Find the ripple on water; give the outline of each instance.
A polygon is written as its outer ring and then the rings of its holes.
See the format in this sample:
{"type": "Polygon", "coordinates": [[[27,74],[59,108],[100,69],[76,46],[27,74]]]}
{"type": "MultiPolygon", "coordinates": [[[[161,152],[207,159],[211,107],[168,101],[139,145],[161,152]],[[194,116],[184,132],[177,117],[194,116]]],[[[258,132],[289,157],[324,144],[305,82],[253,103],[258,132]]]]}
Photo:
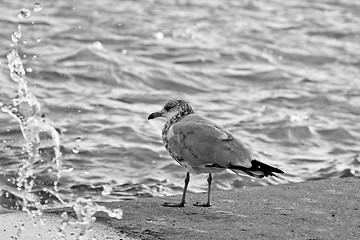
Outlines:
{"type": "Polygon", "coordinates": [[[356,137],[352,135],[349,131],[342,127],[338,127],[338,128],[329,129],[325,129],[319,130],[321,129],[316,130],[319,135],[324,138],[330,141],[341,142],[352,142],[352,141],[357,139],[356,137]]]}
{"type": "MultiPolygon", "coordinates": [[[[3,33],[0,39],[1,49],[8,49],[12,34],[24,58],[24,65],[33,71],[27,73],[30,88],[42,104],[43,108],[63,131],[61,147],[68,171],[62,180],[64,188],[80,185],[95,186],[106,183],[119,187],[116,191],[119,196],[129,188],[129,196],[148,196],[159,194],[181,194],[184,173],[168,155],[161,142],[162,121],[147,122],[148,113],[159,110],[169,98],[185,98],[191,101],[198,112],[223,125],[248,144],[260,159],[287,170],[282,179],[266,179],[259,181],[225,172],[214,176],[214,188],[231,189],[239,187],[338,176],[359,175],[359,163],[353,156],[359,153],[358,141],[360,128],[358,121],[360,101],[357,81],[360,45],[358,40],[359,4],[354,1],[350,4],[341,2],[336,4],[329,0],[320,2],[278,1],[190,1],[105,2],[98,0],[79,3],[60,0],[49,3],[40,12],[40,6],[34,6],[30,18],[17,18],[18,9],[26,8],[21,0],[1,1],[3,33]],[[21,22],[21,29],[13,28],[21,22]],[[82,136],[81,143],[74,140],[82,136]],[[158,186],[159,192],[153,191],[158,186]]],[[[23,154],[20,130],[15,122],[3,114],[0,123],[0,145],[0,166],[7,171],[15,172],[23,154]]],[[[15,96],[16,88],[8,82],[8,70],[0,70],[0,102],[6,104],[15,96]]],[[[192,179],[191,191],[206,191],[206,180],[201,177],[192,179]]],[[[82,189],[72,188],[75,193],[82,189]]]]}

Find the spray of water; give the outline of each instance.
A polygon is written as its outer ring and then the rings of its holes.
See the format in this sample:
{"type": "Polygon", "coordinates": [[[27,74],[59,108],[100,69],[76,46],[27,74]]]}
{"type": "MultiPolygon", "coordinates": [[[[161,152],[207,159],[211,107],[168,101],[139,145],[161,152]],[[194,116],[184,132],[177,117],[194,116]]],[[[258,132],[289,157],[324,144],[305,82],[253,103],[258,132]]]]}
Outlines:
{"type": "MultiPolygon", "coordinates": [[[[2,111],[13,117],[19,122],[21,131],[26,142],[25,149],[28,155],[26,158],[22,159],[22,164],[18,170],[17,185],[18,190],[26,193],[30,193],[34,190],[35,184],[35,175],[47,172],[54,183],[52,189],[42,189],[45,191],[54,192],[51,190],[57,191],[57,186],[61,171],[60,135],[58,131],[47,117],[41,111],[41,106],[38,100],[31,92],[28,87],[28,81],[26,80],[25,71],[17,50],[17,44],[21,37],[21,27],[19,24],[17,32],[17,38],[12,37],[12,48],[7,55],[8,65],[10,72],[10,78],[18,84],[18,88],[17,95],[12,99],[11,104],[2,104],[2,111]]],[[[31,208],[36,209],[39,208],[32,205],[36,202],[30,202],[25,194],[22,206],[22,209],[30,212],[31,208]]],[[[30,10],[22,9],[18,15],[22,18],[30,16],[30,10]]]]}
{"type": "MultiPolygon", "coordinates": [[[[67,225],[77,225],[80,227],[79,240],[86,240],[87,236],[92,223],[96,220],[94,213],[101,211],[106,213],[111,217],[122,219],[122,209],[116,209],[110,210],[103,206],[95,204],[91,199],[81,198],[74,200],[62,200],[59,194],[59,190],[58,183],[61,175],[62,165],[62,158],[60,150],[60,132],[46,115],[41,112],[41,104],[29,89],[23,64],[17,50],[17,46],[22,36],[20,24],[17,29],[11,36],[12,42],[12,48],[7,55],[8,64],[11,80],[18,84],[18,89],[17,94],[12,100],[10,104],[0,103],[0,106],[3,112],[7,113],[19,122],[22,134],[26,142],[25,149],[27,153],[27,157],[23,159],[18,171],[18,175],[16,179],[17,190],[24,192],[24,196],[20,204],[22,210],[28,212],[32,218],[42,215],[44,207],[39,200],[35,200],[29,196],[36,188],[40,188],[44,191],[55,197],[64,205],[73,209],[77,216],[76,220],[70,219],[65,211],[62,215],[62,225],[59,231],[59,237],[64,239],[64,232],[67,225]],[[36,182],[37,175],[46,174],[49,182],[46,187],[36,182]]],[[[31,10],[27,9],[22,9],[18,14],[18,18],[29,18],[31,15],[31,10]]],[[[33,10],[35,12],[41,11],[42,7],[40,3],[35,3],[33,10]]],[[[22,226],[15,239],[19,237],[23,228],[22,226]]],[[[103,194],[108,194],[111,190],[107,189],[103,194]]],[[[25,224],[20,223],[21,226],[25,224]]]]}

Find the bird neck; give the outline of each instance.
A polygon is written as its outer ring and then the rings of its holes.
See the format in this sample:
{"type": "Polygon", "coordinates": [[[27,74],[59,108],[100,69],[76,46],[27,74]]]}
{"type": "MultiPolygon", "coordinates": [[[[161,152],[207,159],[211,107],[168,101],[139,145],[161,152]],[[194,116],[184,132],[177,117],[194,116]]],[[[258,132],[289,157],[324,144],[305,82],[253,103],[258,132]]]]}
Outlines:
{"type": "Polygon", "coordinates": [[[188,106],[184,108],[183,108],[179,111],[172,117],[167,121],[167,124],[170,126],[175,123],[177,122],[184,117],[190,114],[193,114],[194,113],[193,109],[189,106],[188,106]]]}
{"type": "Polygon", "coordinates": [[[195,112],[190,108],[188,108],[188,111],[180,111],[176,114],[170,119],[166,122],[162,132],[162,138],[165,143],[166,143],[167,139],[167,133],[169,129],[172,125],[180,120],[184,117],[188,115],[192,114],[195,112]]]}

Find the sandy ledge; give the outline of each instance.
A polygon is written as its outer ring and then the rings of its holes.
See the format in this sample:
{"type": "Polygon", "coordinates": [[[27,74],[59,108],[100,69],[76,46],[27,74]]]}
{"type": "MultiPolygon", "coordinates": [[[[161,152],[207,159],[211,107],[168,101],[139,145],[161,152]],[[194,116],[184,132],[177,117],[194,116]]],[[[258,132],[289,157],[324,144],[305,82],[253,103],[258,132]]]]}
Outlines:
{"type": "MultiPolygon", "coordinates": [[[[207,194],[189,194],[187,198],[187,205],[183,208],[167,208],[160,205],[165,201],[179,201],[181,196],[176,196],[164,198],[152,198],[110,203],[105,203],[106,207],[123,208],[124,216],[122,220],[111,219],[100,213],[91,235],[99,239],[239,239],[306,239],[310,240],[331,239],[360,239],[360,178],[342,178],[313,181],[301,183],[239,189],[232,191],[218,191],[213,193],[213,206],[209,208],[194,207],[192,204],[198,201],[205,201],[207,194]]],[[[35,235],[39,235],[48,239],[56,235],[56,228],[60,226],[61,219],[56,211],[44,214],[47,224],[41,227],[34,225],[24,212],[13,212],[0,215],[0,230],[2,239],[13,239],[18,230],[19,220],[23,220],[25,228],[19,239],[40,239],[35,235]]],[[[67,239],[75,239],[76,228],[67,228],[67,239]]]]}

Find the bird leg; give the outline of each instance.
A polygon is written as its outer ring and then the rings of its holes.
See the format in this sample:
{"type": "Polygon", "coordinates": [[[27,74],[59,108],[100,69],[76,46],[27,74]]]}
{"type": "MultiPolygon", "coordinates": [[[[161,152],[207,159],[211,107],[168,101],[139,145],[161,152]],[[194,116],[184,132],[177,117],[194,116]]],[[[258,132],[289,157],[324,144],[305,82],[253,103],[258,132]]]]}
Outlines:
{"type": "Polygon", "coordinates": [[[190,180],[190,174],[188,171],[186,174],[185,183],[183,191],[182,198],[180,203],[166,203],[168,202],[163,203],[163,206],[168,207],[184,207],[185,203],[186,192],[187,190],[188,184],[190,180]]]}
{"type": "Polygon", "coordinates": [[[209,175],[207,179],[208,185],[208,196],[207,203],[204,203],[202,204],[198,202],[195,204],[194,205],[194,206],[209,207],[211,206],[210,199],[211,188],[212,176],[210,172],[209,175]]]}

